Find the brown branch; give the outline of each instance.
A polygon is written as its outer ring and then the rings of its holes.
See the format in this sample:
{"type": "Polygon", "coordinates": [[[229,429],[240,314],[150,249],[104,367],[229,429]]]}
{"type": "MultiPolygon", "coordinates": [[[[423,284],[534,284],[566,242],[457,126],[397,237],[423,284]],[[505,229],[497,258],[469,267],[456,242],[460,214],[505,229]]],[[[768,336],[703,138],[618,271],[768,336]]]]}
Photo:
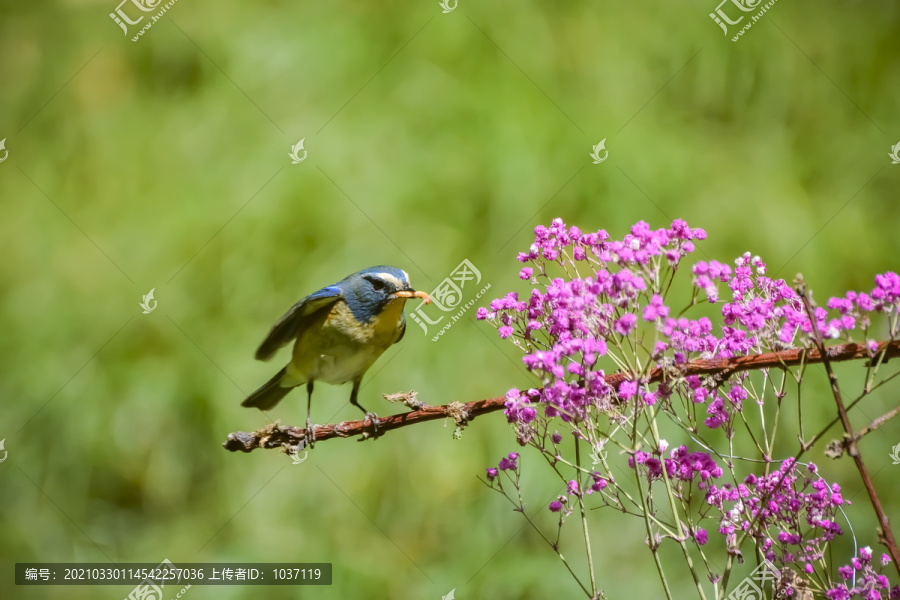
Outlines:
{"type": "MultiPolygon", "coordinates": [[[[726,377],[735,372],[766,368],[777,368],[796,365],[823,362],[823,352],[816,348],[796,349],[730,358],[708,359],[698,359],[676,367],[680,376],[696,375],[718,375],[726,377]]],[[[421,422],[450,417],[460,425],[465,425],[476,417],[503,409],[506,397],[495,397],[463,404],[456,402],[440,406],[414,404],[417,408],[411,412],[380,418],[377,435],[381,435],[387,431],[421,422]]],[[[306,446],[306,429],[280,425],[276,423],[252,432],[231,432],[223,446],[230,451],[249,452],[257,448],[293,448],[306,446]]],[[[884,360],[900,355],[900,341],[880,342],[876,351],[871,355],[864,345],[852,343],[832,346],[825,349],[825,355],[830,362],[835,362],[866,358],[884,353],[884,360]]],[[[374,436],[370,421],[357,420],[330,425],[314,426],[315,440],[320,442],[331,438],[361,435],[366,439],[374,436]]],[[[629,373],[619,372],[605,377],[606,382],[614,387],[633,376],[629,373]]],[[[663,369],[655,368],[649,372],[648,382],[662,381],[667,374],[663,369]]]]}
{"type": "MultiPolygon", "coordinates": [[[[440,406],[431,406],[419,404],[419,408],[410,412],[378,418],[377,432],[373,432],[372,421],[364,420],[347,421],[339,424],[313,426],[314,440],[318,442],[337,437],[348,437],[361,434],[366,439],[377,437],[390,430],[422,422],[445,418],[453,418],[458,425],[465,425],[475,417],[504,408],[505,397],[497,397],[463,404],[456,402],[440,406]]],[[[307,437],[305,428],[284,426],[275,423],[253,432],[231,432],[223,445],[227,450],[249,452],[257,448],[305,447],[307,437]]]]}
{"type": "Polygon", "coordinates": [[[887,517],[881,504],[868,471],[864,463],[858,448],[858,438],[855,434],[844,403],[838,382],[837,376],[834,372],[820,332],[817,325],[812,302],[805,285],[801,283],[798,290],[811,323],[815,342],[820,353],[825,355],[823,362],[828,377],[835,402],[844,430],[847,443],[847,452],[853,459],[863,482],[880,525],[880,541],[887,547],[895,566],[900,574],[900,553],[887,517]]]}

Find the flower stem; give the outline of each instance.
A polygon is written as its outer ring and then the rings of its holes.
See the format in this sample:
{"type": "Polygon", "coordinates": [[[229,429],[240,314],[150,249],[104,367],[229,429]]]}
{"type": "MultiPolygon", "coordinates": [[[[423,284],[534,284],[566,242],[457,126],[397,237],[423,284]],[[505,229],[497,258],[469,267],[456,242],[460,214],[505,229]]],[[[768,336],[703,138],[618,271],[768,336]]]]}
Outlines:
{"type": "MultiPolygon", "coordinates": [[[[591,591],[595,596],[597,592],[589,533],[584,502],[584,488],[581,475],[579,471],[577,480],[579,484],[579,493],[577,497],[580,510],[587,556],[591,587],[591,591]]],[[[575,438],[576,462],[580,470],[581,465],[580,440],[575,438]]]]}

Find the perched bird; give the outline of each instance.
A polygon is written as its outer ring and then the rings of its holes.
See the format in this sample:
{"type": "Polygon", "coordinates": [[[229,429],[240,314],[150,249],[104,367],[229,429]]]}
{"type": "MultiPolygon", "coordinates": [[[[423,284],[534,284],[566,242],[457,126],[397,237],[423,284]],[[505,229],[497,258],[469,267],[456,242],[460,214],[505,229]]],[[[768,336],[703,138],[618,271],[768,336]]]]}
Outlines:
{"type": "Polygon", "coordinates": [[[293,388],[305,383],[308,396],[307,430],[310,426],[311,397],[315,380],[333,384],[354,383],[349,400],[375,422],[378,417],[358,404],[358,391],[364,374],[387,348],[403,337],[406,325],[403,309],[407,298],[419,297],[430,303],[429,294],[411,288],[407,272],[388,266],[376,266],[351,274],[339,282],[315,292],[292,306],[273,327],[256,352],[256,360],[268,360],[279,349],[295,339],[291,361],[271,379],[243,401],[242,405],[266,410],[272,408],[293,388]]]}

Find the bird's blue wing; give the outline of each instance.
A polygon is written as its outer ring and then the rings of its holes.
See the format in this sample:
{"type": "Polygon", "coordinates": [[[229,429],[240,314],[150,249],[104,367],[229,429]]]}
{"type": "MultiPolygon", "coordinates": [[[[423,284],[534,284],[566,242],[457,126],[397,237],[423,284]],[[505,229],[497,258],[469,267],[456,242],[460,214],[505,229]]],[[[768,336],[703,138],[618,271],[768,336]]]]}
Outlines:
{"type": "Polygon", "coordinates": [[[291,307],[276,323],[258,349],[255,356],[259,360],[268,360],[277,350],[296,338],[305,323],[309,322],[315,314],[324,309],[329,309],[334,303],[343,298],[343,294],[340,288],[336,286],[328,286],[308,296],[291,307]]]}

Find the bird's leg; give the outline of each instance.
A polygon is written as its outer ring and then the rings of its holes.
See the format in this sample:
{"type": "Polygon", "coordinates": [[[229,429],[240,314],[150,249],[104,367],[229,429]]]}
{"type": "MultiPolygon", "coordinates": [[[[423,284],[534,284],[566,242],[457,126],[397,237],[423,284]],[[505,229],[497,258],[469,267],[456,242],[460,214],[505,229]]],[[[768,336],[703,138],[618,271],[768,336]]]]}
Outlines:
{"type": "Polygon", "coordinates": [[[306,425],[307,438],[309,442],[310,447],[313,447],[315,440],[315,428],[311,424],[311,398],[313,391],[314,383],[312,379],[307,383],[308,401],[308,407],[306,425]]]}
{"type": "Polygon", "coordinates": [[[350,402],[365,413],[366,418],[370,419],[372,423],[374,432],[377,432],[379,422],[376,414],[368,411],[358,403],[357,398],[361,380],[362,379],[353,381],[353,386],[351,394],[350,402]]]}

